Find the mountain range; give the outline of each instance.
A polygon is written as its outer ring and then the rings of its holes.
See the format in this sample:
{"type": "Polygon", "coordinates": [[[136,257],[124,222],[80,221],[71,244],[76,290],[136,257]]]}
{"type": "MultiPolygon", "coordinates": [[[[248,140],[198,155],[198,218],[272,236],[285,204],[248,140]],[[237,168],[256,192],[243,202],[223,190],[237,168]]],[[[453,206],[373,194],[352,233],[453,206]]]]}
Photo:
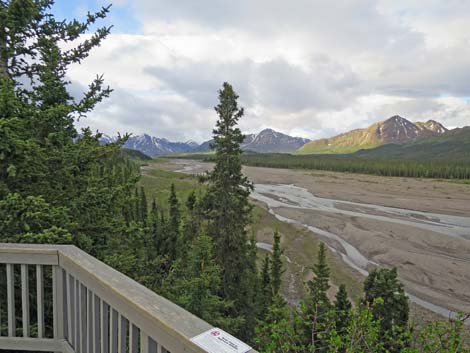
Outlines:
{"type": "MultiPolygon", "coordinates": [[[[191,141],[185,142],[172,142],[165,138],[154,137],[147,134],[135,136],[130,137],[123,146],[123,148],[134,150],[137,150],[149,156],[153,157],[158,155],[193,152],[199,145],[196,143],[191,141]]],[[[114,142],[117,138],[113,136],[103,135],[101,138],[101,143],[107,143],[114,142]]]]}
{"type": "Polygon", "coordinates": [[[440,123],[433,120],[429,120],[425,122],[417,122],[413,123],[406,119],[397,115],[383,121],[375,123],[366,128],[357,129],[332,137],[312,141],[301,147],[298,151],[299,154],[320,154],[351,153],[365,149],[369,149],[388,144],[402,144],[442,134],[449,130],[440,123]]]}
{"type": "MultiPolygon", "coordinates": [[[[182,153],[202,153],[211,151],[210,147],[212,140],[198,144],[192,141],[182,142],[173,142],[163,138],[154,137],[146,134],[136,136],[131,136],[124,145],[124,148],[141,151],[147,155],[153,157],[159,155],[182,153]]],[[[247,134],[241,146],[243,150],[251,151],[260,153],[277,152],[290,153],[294,152],[310,140],[299,137],[294,137],[269,129],[265,129],[256,134],[247,134]]],[[[103,135],[101,139],[101,143],[109,143],[115,141],[117,137],[103,135]]]]}
{"type": "MultiPolygon", "coordinates": [[[[454,158],[469,158],[470,144],[470,127],[449,130],[440,123],[434,120],[429,120],[425,122],[412,122],[397,115],[380,122],[375,123],[366,128],[357,129],[332,137],[311,141],[304,138],[290,136],[271,129],[265,129],[256,134],[247,134],[241,146],[243,150],[261,153],[329,154],[352,154],[366,158],[420,158],[434,153],[438,159],[450,155],[454,158]]],[[[164,138],[154,137],[147,134],[136,136],[131,136],[122,148],[136,150],[152,157],[160,155],[186,153],[206,153],[211,151],[212,139],[199,144],[192,141],[182,142],[174,142],[164,138]]],[[[102,135],[101,143],[107,143],[115,141],[117,137],[102,135]]]]}

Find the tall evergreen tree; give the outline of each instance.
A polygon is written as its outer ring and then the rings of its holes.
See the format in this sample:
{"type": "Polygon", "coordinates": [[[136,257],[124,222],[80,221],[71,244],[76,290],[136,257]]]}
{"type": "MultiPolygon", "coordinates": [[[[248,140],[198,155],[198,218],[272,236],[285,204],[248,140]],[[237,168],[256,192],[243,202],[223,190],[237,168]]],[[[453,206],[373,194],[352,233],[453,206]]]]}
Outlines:
{"type": "MultiPolygon", "coordinates": [[[[10,200],[0,205],[0,216],[10,207],[19,207],[26,201],[29,206],[43,204],[42,211],[35,214],[37,227],[13,228],[10,224],[8,233],[2,232],[2,240],[14,241],[45,242],[44,233],[56,242],[72,242],[95,255],[100,254],[111,237],[121,234],[129,220],[126,214],[128,192],[135,184],[138,170],[128,171],[129,166],[118,150],[123,140],[103,147],[99,142],[100,134],[93,134],[86,128],[79,136],[74,126],[76,120],[85,116],[99,102],[110,94],[111,90],[104,86],[103,78],[99,76],[92,82],[82,99],[78,100],[68,93],[67,69],[70,65],[82,62],[89,54],[109,33],[109,28],[99,28],[94,34],[83,36],[100,19],[106,16],[109,8],[104,8],[94,14],[89,14],[84,22],[56,20],[51,12],[52,0],[10,0],[0,2],[0,107],[0,200],[10,200]],[[64,214],[63,221],[49,222],[57,213],[57,207],[64,214]],[[116,165],[121,165],[120,172],[116,174],[116,165]]],[[[0,223],[6,224],[7,219],[0,218],[0,223]]]]}
{"type": "Polygon", "coordinates": [[[263,261],[260,277],[260,286],[256,305],[257,309],[257,315],[259,320],[265,320],[268,309],[272,302],[272,296],[273,298],[272,289],[272,283],[270,273],[271,262],[270,258],[267,254],[263,261]]]}
{"type": "Polygon", "coordinates": [[[141,221],[143,225],[146,226],[148,217],[148,207],[147,200],[144,187],[141,186],[140,193],[140,205],[139,209],[140,213],[139,217],[140,223],[141,221]]]}
{"type": "Polygon", "coordinates": [[[309,289],[309,293],[303,308],[303,312],[305,320],[305,334],[306,342],[313,347],[315,352],[328,352],[328,348],[329,334],[332,326],[331,315],[331,310],[332,306],[327,294],[329,287],[329,267],[326,260],[326,248],[324,243],[320,243],[318,253],[318,258],[317,262],[312,269],[315,277],[307,283],[309,289]]]}
{"type": "Polygon", "coordinates": [[[274,240],[272,257],[271,264],[271,273],[272,289],[273,295],[278,295],[281,287],[283,270],[282,259],[283,251],[280,246],[280,240],[281,238],[277,229],[274,234],[274,240]]]}
{"type": "MultiPolygon", "coordinates": [[[[125,159],[120,152],[121,139],[116,143],[105,145],[99,143],[100,134],[93,134],[90,129],[83,129],[79,135],[74,124],[79,118],[83,118],[103,99],[111,93],[101,76],[92,81],[81,98],[75,98],[69,91],[69,80],[67,72],[70,65],[81,64],[95,47],[99,46],[109,33],[109,27],[98,28],[93,34],[89,30],[97,25],[97,21],[107,15],[108,7],[87,15],[84,22],[57,20],[52,11],[53,0],[1,0],[0,5],[0,242],[57,243],[72,243],[104,260],[114,244],[125,244],[129,229],[129,216],[125,211],[130,209],[128,195],[135,186],[139,171],[125,159]]],[[[121,261],[116,261],[118,268],[126,272],[132,268],[132,262],[140,253],[131,249],[121,261]]]]}
{"type": "Polygon", "coordinates": [[[150,229],[149,229],[151,236],[150,235],[153,253],[155,257],[159,253],[158,248],[161,244],[161,236],[160,232],[161,228],[160,223],[159,212],[155,198],[152,201],[151,209],[149,215],[149,223],[150,229]]]}
{"type": "Polygon", "coordinates": [[[141,206],[139,194],[137,186],[134,191],[134,197],[133,201],[134,205],[134,220],[135,222],[139,222],[141,219],[141,206]]]}
{"type": "Polygon", "coordinates": [[[184,227],[182,241],[182,245],[192,242],[196,237],[200,229],[200,223],[198,199],[194,190],[189,195],[186,201],[187,214],[186,221],[184,224],[184,227]]]}
{"type": "Polygon", "coordinates": [[[352,306],[347,294],[346,287],[344,284],[340,284],[339,289],[336,295],[336,299],[334,304],[335,314],[336,330],[338,334],[344,336],[346,332],[345,331],[349,324],[352,306]]]}
{"type": "Polygon", "coordinates": [[[215,165],[213,171],[209,173],[205,180],[209,183],[205,201],[209,235],[214,239],[215,258],[221,269],[222,283],[221,290],[224,298],[235,302],[233,315],[248,315],[254,298],[245,292],[253,285],[247,282],[253,278],[250,273],[251,269],[248,265],[249,247],[246,228],[250,221],[252,207],[249,202],[248,198],[253,186],[242,173],[240,157],[242,153],[240,145],[245,137],[237,126],[239,119],[244,115],[243,108],[239,107],[237,101],[238,97],[230,84],[224,83],[222,88],[219,92],[219,103],[215,108],[219,118],[213,133],[214,141],[212,146],[215,151],[215,165]]]}
{"type": "Polygon", "coordinates": [[[181,221],[180,204],[176,194],[176,192],[174,184],[171,184],[170,195],[168,200],[169,210],[169,214],[168,221],[165,234],[165,253],[168,257],[170,262],[176,260],[178,253],[178,249],[180,234],[181,221]]]}
{"type": "Polygon", "coordinates": [[[407,343],[400,339],[407,328],[409,316],[409,308],[408,299],[404,290],[403,286],[398,279],[398,273],[396,268],[388,269],[382,268],[371,271],[364,283],[364,302],[370,307],[375,320],[380,321],[381,329],[381,335],[385,343],[385,347],[392,352],[400,352],[407,343]]]}

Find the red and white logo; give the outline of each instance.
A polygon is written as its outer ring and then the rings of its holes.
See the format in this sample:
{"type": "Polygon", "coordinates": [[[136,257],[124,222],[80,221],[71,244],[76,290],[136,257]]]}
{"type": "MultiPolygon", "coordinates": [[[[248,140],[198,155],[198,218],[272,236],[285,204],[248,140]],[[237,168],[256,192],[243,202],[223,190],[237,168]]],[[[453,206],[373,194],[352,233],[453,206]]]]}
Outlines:
{"type": "Polygon", "coordinates": [[[216,330],[214,331],[212,331],[211,334],[212,336],[216,337],[220,335],[220,332],[216,330]]]}

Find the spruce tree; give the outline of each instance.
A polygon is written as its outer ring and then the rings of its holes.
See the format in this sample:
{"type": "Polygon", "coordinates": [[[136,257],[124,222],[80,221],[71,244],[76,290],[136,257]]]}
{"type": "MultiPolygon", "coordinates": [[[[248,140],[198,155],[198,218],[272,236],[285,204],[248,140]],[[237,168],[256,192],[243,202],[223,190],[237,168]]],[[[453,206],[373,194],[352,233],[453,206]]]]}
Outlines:
{"type": "Polygon", "coordinates": [[[206,179],[209,185],[205,198],[206,214],[208,221],[208,231],[214,242],[215,259],[221,269],[222,283],[221,289],[223,297],[234,302],[234,311],[229,314],[233,316],[250,314],[253,297],[246,292],[252,285],[251,281],[253,277],[250,273],[252,270],[248,264],[249,248],[246,228],[250,221],[252,208],[248,199],[253,186],[242,173],[241,157],[242,151],[239,145],[243,142],[244,136],[236,125],[245,112],[238,105],[237,101],[238,97],[230,84],[224,83],[222,88],[219,92],[219,103],[215,108],[219,118],[213,131],[214,140],[212,147],[215,151],[214,161],[215,165],[213,171],[209,173],[206,179]]]}
{"type": "Polygon", "coordinates": [[[329,267],[326,260],[326,247],[324,243],[319,243],[318,258],[316,265],[315,263],[312,269],[315,275],[315,278],[309,282],[309,287],[312,291],[312,292],[321,294],[322,298],[318,298],[324,300],[322,299],[326,298],[326,293],[329,288],[329,278],[330,272],[329,267]]]}
{"type": "Polygon", "coordinates": [[[179,250],[178,248],[180,235],[181,217],[179,200],[178,200],[174,184],[171,184],[170,195],[168,200],[169,210],[168,225],[167,223],[165,238],[165,253],[168,257],[170,262],[174,261],[177,258],[179,250]]]}
{"type": "Polygon", "coordinates": [[[274,234],[274,240],[272,257],[271,264],[271,271],[272,291],[274,296],[278,295],[281,287],[283,270],[282,259],[283,251],[280,246],[280,236],[278,231],[276,230],[274,234]]]}
{"type": "Polygon", "coordinates": [[[140,213],[140,222],[145,226],[147,225],[148,213],[148,207],[147,200],[145,192],[145,188],[141,187],[140,192],[140,205],[139,209],[140,213]]]}
{"type": "Polygon", "coordinates": [[[346,287],[344,284],[340,284],[339,289],[336,295],[336,299],[334,304],[335,314],[336,330],[340,336],[345,335],[345,331],[349,324],[352,306],[347,294],[346,287]]]}
{"type": "Polygon", "coordinates": [[[134,191],[134,197],[133,201],[134,205],[134,220],[135,222],[139,222],[141,219],[141,206],[139,194],[137,186],[134,191]]]}
{"type": "MultiPolygon", "coordinates": [[[[34,232],[10,225],[8,233],[2,232],[1,238],[10,241],[44,242],[46,233],[51,241],[62,233],[64,242],[68,242],[71,236],[72,242],[96,256],[101,253],[112,238],[123,234],[129,223],[128,192],[134,186],[138,171],[126,163],[119,150],[124,140],[104,146],[99,143],[100,134],[92,134],[90,129],[84,129],[79,136],[74,124],[78,118],[84,118],[99,102],[110,94],[111,90],[105,86],[103,78],[99,76],[91,83],[81,99],[76,99],[68,92],[69,82],[67,72],[70,65],[81,63],[89,54],[109,33],[109,27],[98,28],[94,33],[85,36],[98,20],[106,16],[109,8],[104,8],[97,12],[88,14],[84,22],[57,20],[51,12],[52,1],[9,0],[0,2],[0,107],[0,200],[7,201],[0,205],[0,215],[9,208],[18,208],[26,201],[31,206],[43,203],[42,211],[35,214],[41,227],[33,227],[34,232]],[[57,207],[64,215],[62,220],[73,219],[70,223],[52,221],[57,213],[57,207]]],[[[0,223],[6,223],[9,219],[0,219],[0,223]]]]}
{"type": "Polygon", "coordinates": [[[261,276],[260,281],[260,289],[258,299],[257,301],[258,317],[260,320],[264,320],[266,316],[268,309],[272,302],[272,296],[273,298],[272,289],[272,283],[270,273],[271,262],[270,258],[267,254],[264,259],[260,276],[261,276]]]}
{"type": "Polygon", "coordinates": [[[150,229],[149,229],[151,236],[152,252],[154,252],[153,256],[156,256],[159,252],[158,247],[161,246],[161,238],[160,229],[161,231],[160,223],[159,212],[155,198],[154,197],[152,204],[149,216],[149,223],[150,229]]]}
{"type": "Polygon", "coordinates": [[[195,191],[193,190],[189,195],[186,201],[186,205],[187,209],[191,212],[194,211],[196,204],[197,199],[195,191]]]}
{"type": "Polygon", "coordinates": [[[184,225],[182,241],[181,242],[181,247],[185,244],[191,243],[196,237],[200,229],[200,224],[198,208],[198,200],[195,191],[192,191],[189,195],[186,201],[187,214],[184,225]]]}
{"type": "Polygon", "coordinates": [[[312,269],[315,277],[307,283],[309,289],[309,293],[303,308],[303,312],[305,323],[305,334],[306,344],[311,345],[315,352],[328,352],[328,345],[329,335],[332,324],[332,315],[331,311],[332,305],[327,295],[329,287],[329,267],[326,260],[326,248],[324,243],[320,243],[318,253],[318,258],[317,262],[312,269]]]}
{"type": "Polygon", "coordinates": [[[382,268],[371,271],[364,283],[364,301],[366,305],[370,307],[375,320],[380,321],[381,329],[381,335],[384,341],[385,347],[391,352],[399,352],[408,344],[400,339],[408,327],[409,313],[409,306],[407,297],[402,284],[398,279],[398,273],[396,268],[388,269],[382,268]]]}

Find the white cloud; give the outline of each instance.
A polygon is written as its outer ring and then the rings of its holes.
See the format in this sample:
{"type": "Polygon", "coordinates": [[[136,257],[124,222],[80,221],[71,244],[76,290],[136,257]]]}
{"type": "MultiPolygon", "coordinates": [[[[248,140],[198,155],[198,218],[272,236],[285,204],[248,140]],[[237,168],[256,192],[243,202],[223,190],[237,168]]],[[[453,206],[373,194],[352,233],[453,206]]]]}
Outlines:
{"type": "Polygon", "coordinates": [[[246,116],[241,123],[242,129],[256,131],[263,127],[271,127],[289,133],[316,138],[358,127],[399,114],[412,120],[437,119],[450,126],[469,125],[470,69],[470,38],[466,25],[470,20],[470,2],[456,0],[423,2],[418,0],[341,0],[330,2],[307,0],[294,0],[287,3],[280,0],[201,1],[185,0],[137,0],[126,3],[134,9],[133,17],[142,22],[142,34],[112,34],[82,66],[76,66],[70,72],[71,78],[84,86],[98,73],[104,73],[108,83],[115,89],[112,98],[82,123],[112,134],[115,130],[147,133],[179,140],[191,139],[200,140],[210,137],[212,126],[216,118],[212,108],[216,103],[218,89],[224,81],[232,82],[246,110],[246,116]]]}

